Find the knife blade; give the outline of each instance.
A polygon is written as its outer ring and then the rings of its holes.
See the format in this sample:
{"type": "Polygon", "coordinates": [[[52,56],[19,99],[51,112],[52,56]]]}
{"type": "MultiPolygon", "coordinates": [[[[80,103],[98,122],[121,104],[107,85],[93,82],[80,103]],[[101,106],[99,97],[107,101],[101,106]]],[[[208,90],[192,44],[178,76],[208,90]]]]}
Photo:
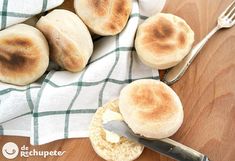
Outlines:
{"type": "Polygon", "coordinates": [[[115,133],[121,136],[128,138],[128,139],[136,142],[143,145],[148,148],[152,150],[160,153],[171,158],[175,159],[179,161],[209,161],[208,157],[188,147],[173,140],[167,138],[165,139],[156,140],[144,138],[140,136],[133,133],[133,132],[124,121],[116,120],[109,122],[105,124],[103,124],[104,129],[115,133]]]}

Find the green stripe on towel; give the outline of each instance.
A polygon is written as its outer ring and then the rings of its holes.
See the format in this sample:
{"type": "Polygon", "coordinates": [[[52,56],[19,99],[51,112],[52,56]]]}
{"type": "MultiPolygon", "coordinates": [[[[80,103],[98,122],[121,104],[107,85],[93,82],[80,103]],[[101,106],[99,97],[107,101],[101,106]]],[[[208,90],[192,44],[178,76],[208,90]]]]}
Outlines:
{"type": "Polygon", "coordinates": [[[8,0],[4,0],[3,3],[1,15],[2,15],[1,24],[1,28],[5,28],[6,27],[7,17],[7,12],[8,0]]]}
{"type": "Polygon", "coordinates": [[[145,20],[149,17],[139,14],[140,13],[134,13],[130,15],[130,18],[134,17],[138,17],[143,20],[145,20]]]}
{"type": "MultiPolygon", "coordinates": [[[[59,88],[71,86],[92,86],[104,83],[104,82],[108,82],[118,84],[126,84],[136,80],[139,80],[137,79],[132,79],[120,80],[109,78],[104,79],[99,81],[91,82],[76,82],[64,85],[59,85],[47,79],[45,79],[45,81],[43,82],[45,82],[52,86],[52,87],[59,88]]],[[[156,77],[144,77],[140,79],[159,79],[159,76],[154,76],[156,77]]],[[[132,77],[130,73],[129,76],[130,77],[132,77]]],[[[130,67],[131,69],[131,66],[130,67]]]]}
{"type": "MultiPolygon", "coordinates": [[[[113,65],[106,78],[106,79],[110,79],[109,78],[112,74],[119,60],[120,54],[119,56],[120,52],[121,51],[117,50],[114,64],[113,65]]],[[[99,101],[98,105],[99,107],[102,106],[103,102],[103,96],[104,90],[106,86],[107,82],[106,81],[103,85],[99,94],[99,101]]],[[[120,48],[119,47],[119,35],[117,35],[116,38],[116,49],[120,48]]]]}
{"type": "MultiPolygon", "coordinates": [[[[77,86],[77,90],[74,97],[73,98],[66,112],[65,121],[64,134],[64,138],[68,138],[69,120],[70,113],[71,111],[72,106],[73,108],[74,103],[79,95],[81,90],[82,86],[77,86]]],[[[79,81],[82,81],[84,75],[86,71],[87,71],[88,65],[87,68],[85,68],[79,79],[79,81]]]]}
{"type": "MultiPolygon", "coordinates": [[[[7,17],[12,17],[25,18],[29,18],[34,16],[34,14],[21,13],[13,12],[7,12],[7,17]]],[[[0,16],[4,16],[6,13],[1,12],[0,15],[0,16]]]]}
{"type": "Polygon", "coordinates": [[[89,62],[88,65],[89,65],[101,59],[105,58],[105,57],[110,55],[111,54],[115,53],[116,55],[116,52],[123,51],[135,51],[134,47],[119,47],[109,52],[98,58],[94,60],[89,62]]]}
{"type": "Polygon", "coordinates": [[[9,88],[5,89],[0,91],[0,95],[3,95],[8,93],[11,92],[15,91],[16,92],[24,92],[30,89],[37,88],[41,88],[41,86],[32,86],[34,87],[30,87],[25,89],[21,89],[9,88]]]}
{"type": "Polygon", "coordinates": [[[2,126],[0,124],[0,135],[4,135],[4,130],[2,126]]]}
{"type": "Polygon", "coordinates": [[[18,118],[28,115],[31,115],[32,113],[33,112],[28,112],[23,114],[22,114],[18,116],[14,117],[10,119],[0,123],[1,124],[5,123],[18,118]]]}
{"type": "MultiPolygon", "coordinates": [[[[38,113],[34,113],[33,116],[36,117],[40,117],[54,115],[61,115],[66,114],[68,113],[67,109],[66,111],[47,111],[38,113]]],[[[96,112],[96,109],[78,109],[74,110],[69,110],[69,114],[92,114],[96,112]]]]}
{"type": "MultiPolygon", "coordinates": [[[[38,117],[34,117],[33,120],[34,118],[33,122],[34,120],[33,124],[34,122],[34,145],[38,145],[39,141],[39,136],[38,132],[39,128],[38,130],[39,126],[38,121],[38,117]]],[[[42,86],[38,94],[38,98],[35,104],[35,108],[34,109],[33,114],[36,113],[38,113],[39,103],[40,105],[41,97],[44,89],[46,85],[46,84],[47,83],[43,82],[42,86]]],[[[47,79],[50,79],[53,75],[55,72],[55,71],[51,72],[50,72],[47,77],[47,79]]]]}
{"type": "Polygon", "coordinates": [[[43,0],[43,3],[41,12],[45,12],[47,8],[48,0],[43,0]]]}
{"type": "Polygon", "coordinates": [[[31,96],[31,93],[30,88],[31,90],[30,86],[29,84],[27,89],[28,89],[26,92],[26,99],[31,112],[33,112],[34,106],[31,96]]]}
{"type": "Polygon", "coordinates": [[[130,55],[130,60],[129,73],[129,77],[128,75],[129,79],[129,82],[127,83],[131,83],[132,81],[132,71],[133,63],[134,55],[133,50],[130,55]]]}

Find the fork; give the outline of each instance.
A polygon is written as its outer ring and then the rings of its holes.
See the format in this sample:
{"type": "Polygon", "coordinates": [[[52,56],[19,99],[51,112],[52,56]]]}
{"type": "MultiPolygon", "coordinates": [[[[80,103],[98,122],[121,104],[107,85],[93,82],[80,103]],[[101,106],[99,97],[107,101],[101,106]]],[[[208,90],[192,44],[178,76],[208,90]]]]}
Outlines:
{"type": "Polygon", "coordinates": [[[212,31],[207,34],[204,39],[200,41],[180,63],[174,67],[166,71],[166,74],[164,75],[163,82],[164,82],[169,85],[173,84],[174,83],[180,79],[193,61],[198,54],[202,48],[211,37],[219,30],[223,28],[231,28],[235,23],[235,0],[225,9],[225,10],[218,18],[217,25],[212,31]]]}

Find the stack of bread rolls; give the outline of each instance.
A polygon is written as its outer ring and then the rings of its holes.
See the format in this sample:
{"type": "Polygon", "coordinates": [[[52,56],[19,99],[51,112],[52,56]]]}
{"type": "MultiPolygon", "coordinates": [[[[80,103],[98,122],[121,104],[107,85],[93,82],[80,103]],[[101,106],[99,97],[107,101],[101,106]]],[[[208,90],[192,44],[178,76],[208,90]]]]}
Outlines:
{"type": "MultiPolygon", "coordinates": [[[[96,34],[104,36],[116,35],[122,31],[126,25],[132,9],[132,0],[74,0],[74,7],[76,14],[70,11],[63,9],[57,9],[50,12],[46,15],[41,17],[36,24],[36,28],[25,25],[16,25],[0,32],[0,62],[0,81],[7,83],[18,85],[24,85],[29,84],[35,81],[44,74],[48,65],[50,60],[56,63],[63,69],[73,72],[79,72],[84,69],[93,52],[93,44],[91,34],[96,34]],[[26,41],[29,43],[17,43],[20,41],[26,41]],[[15,41],[16,43],[5,43],[9,41],[15,41]],[[8,35],[12,35],[10,40],[8,35]]],[[[181,18],[171,14],[159,13],[149,18],[139,26],[135,41],[135,47],[140,60],[145,64],[156,69],[166,69],[176,65],[187,55],[191,48],[194,41],[194,33],[187,23],[181,18]]],[[[37,19],[33,19],[33,23],[35,23],[37,19]]]]}
{"type": "Polygon", "coordinates": [[[89,29],[94,34],[106,36],[111,35],[116,35],[122,31],[126,24],[132,9],[132,0],[103,0],[99,1],[89,0],[74,0],[74,7],[77,14],[64,9],[55,9],[39,19],[34,18],[26,22],[32,26],[20,24],[10,27],[0,32],[0,81],[11,84],[18,85],[26,85],[34,82],[44,74],[48,66],[50,60],[54,62],[61,67],[61,68],[71,72],[79,72],[83,70],[87,64],[93,52],[93,44],[91,35],[89,29]],[[36,28],[33,25],[37,19],[36,28]]]}

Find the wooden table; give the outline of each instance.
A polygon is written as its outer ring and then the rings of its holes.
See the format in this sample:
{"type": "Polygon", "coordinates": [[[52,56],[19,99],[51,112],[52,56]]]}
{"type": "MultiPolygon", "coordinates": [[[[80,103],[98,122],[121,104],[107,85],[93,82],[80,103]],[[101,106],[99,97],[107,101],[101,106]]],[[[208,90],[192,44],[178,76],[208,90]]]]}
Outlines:
{"type": "MultiPolygon", "coordinates": [[[[204,48],[181,80],[172,86],[180,97],[184,106],[185,114],[184,122],[181,128],[172,138],[203,153],[207,154],[212,161],[235,161],[235,27],[232,29],[221,31],[214,36],[204,48]]],[[[216,23],[216,18],[232,0],[168,0],[163,12],[172,13],[182,17],[186,20],[195,32],[196,43],[205,36],[213,27],[216,23]]],[[[98,157],[92,148],[88,139],[67,139],[53,142],[42,146],[30,147],[40,150],[65,150],[66,152],[63,156],[54,158],[48,156],[47,160],[60,161],[64,160],[75,161],[101,161],[102,159],[98,157]]],[[[149,150],[145,149],[138,161],[172,161],[172,160],[149,150]]],[[[0,138],[0,150],[4,143],[11,141],[16,143],[20,146],[24,144],[30,146],[28,138],[18,137],[9,137],[5,136],[0,138]]],[[[16,158],[20,161],[26,160],[29,161],[40,161],[46,159],[40,158],[34,158],[32,157],[27,159],[23,158],[16,158]]],[[[2,154],[0,154],[0,161],[4,160],[2,154]]]]}

